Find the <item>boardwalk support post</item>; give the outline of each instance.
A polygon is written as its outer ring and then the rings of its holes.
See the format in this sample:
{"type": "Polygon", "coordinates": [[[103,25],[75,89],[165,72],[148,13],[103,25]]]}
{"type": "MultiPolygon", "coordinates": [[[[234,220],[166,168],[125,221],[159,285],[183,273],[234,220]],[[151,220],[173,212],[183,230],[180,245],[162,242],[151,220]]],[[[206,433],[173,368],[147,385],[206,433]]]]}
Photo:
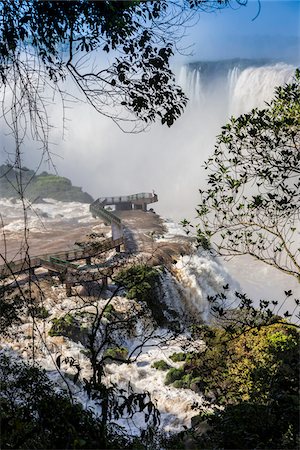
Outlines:
{"type": "Polygon", "coordinates": [[[66,281],[66,293],[67,297],[71,297],[72,295],[72,284],[70,282],[66,281]]]}

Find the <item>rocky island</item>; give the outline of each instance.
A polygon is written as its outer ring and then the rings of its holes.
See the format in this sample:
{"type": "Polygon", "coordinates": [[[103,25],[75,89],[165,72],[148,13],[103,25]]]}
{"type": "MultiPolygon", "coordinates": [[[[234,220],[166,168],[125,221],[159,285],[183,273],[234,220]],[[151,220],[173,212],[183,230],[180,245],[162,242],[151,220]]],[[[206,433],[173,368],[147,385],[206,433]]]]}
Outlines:
{"type": "Polygon", "coordinates": [[[39,203],[41,198],[51,198],[58,201],[72,202],[91,203],[94,199],[87,193],[82,191],[82,187],[73,186],[71,181],[68,178],[49,173],[45,171],[38,175],[35,171],[25,167],[21,170],[15,169],[11,164],[4,164],[0,166],[0,194],[2,198],[20,198],[20,192],[33,203],[39,203]]]}

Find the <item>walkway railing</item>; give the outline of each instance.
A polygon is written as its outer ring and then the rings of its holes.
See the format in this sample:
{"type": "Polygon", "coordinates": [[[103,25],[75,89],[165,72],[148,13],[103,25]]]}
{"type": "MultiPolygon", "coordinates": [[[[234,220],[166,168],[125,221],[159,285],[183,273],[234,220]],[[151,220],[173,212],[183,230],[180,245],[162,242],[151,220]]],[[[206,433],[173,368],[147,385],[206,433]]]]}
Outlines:
{"type": "Polygon", "coordinates": [[[0,278],[5,278],[18,273],[24,272],[27,270],[33,270],[39,267],[46,266],[47,262],[48,269],[51,264],[57,268],[64,267],[62,261],[65,261],[65,266],[74,261],[96,256],[109,250],[120,247],[124,242],[123,236],[120,238],[114,240],[110,238],[103,241],[91,247],[80,249],[64,251],[64,252],[51,253],[35,256],[25,261],[24,259],[11,262],[0,266],[0,278]]]}
{"type": "Polygon", "coordinates": [[[90,205],[90,212],[91,212],[93,216],[99,217],[107,223],[111,224],[112,222],[121,225],[121,219],[114,214],[112,212],[105,209],[104,206],[103,201],[102,203],[100,198],[90,205]]]}
{"type": "Polygon", "coordinates": [[[158,198],[156,194],[152,193],[137,193],[139,194],[135,194],[126,196],[103,197],[102,197],[97,200],[97,202],[98,202],[104,206],[105,205],[112,205],[122,203],[130,203],[130,202],[134,203],[135,201],[146,200],[147,204],[148,203],[158,202],[158,198]]]}
{"type": "Polygon", "coordinates": [[[72,267],[71,262],[77,260],[86,259],[115,248],[119,248],[124,242],[122,223],[121,219],[112,212],[105,209],[104,206],[110,204],[134,202],[135,201],[146,200],[147,203],[157,202],[157,195],[150,193],[139,193],[134,195],[114,197],[107,197],[99,198],[90,205],[90,211],[93,216],[101,218],[105,222],[112,226],[112,238],[103,241],[92,246],[87,246],[82,249],[71,250],[55,253],[49,253],[35,256],[26,260],[23,259],[10,262],[6,264],[0,265],[0,278],[4,278],[29,270],[33,270],[39,267],[43,267],[61,272],[67,267],[72,268],[76,270],[76,266],[72,267]]]}

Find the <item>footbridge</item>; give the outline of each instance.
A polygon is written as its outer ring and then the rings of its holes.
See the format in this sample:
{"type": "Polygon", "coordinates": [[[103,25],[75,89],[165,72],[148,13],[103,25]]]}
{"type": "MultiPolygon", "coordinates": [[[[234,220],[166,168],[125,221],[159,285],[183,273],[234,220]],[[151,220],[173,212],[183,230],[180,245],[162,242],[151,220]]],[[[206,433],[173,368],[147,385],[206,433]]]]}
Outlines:
{"type": "Polygon", "coordinates": [[[105,209],[105,205],[123,205],[123,207],[118,209],[138,209],[147,210],[147,204],[158,201],[157,194],[142,193],[128,196],[114,197],[104,197],[98,199],[90,205],[90,211],[93,217],[102,219],[106,224],[111,226],[112,237],[95,244],[87,244],[82,248],[47,254],[39,255],[25,259],[13,261],[0,266],[0,278],[5,278],[17,275],[26,271],[33,275],[35,270],[41,267],[48,270],[50,274],[58,275],[61,281],[65,283],[66,287],[66,292],[68,296],[72,296],[72,285],[87,281],[102,280],[103,285],[107,285],[107,278],[112,275],[114,266],[118,263],[113,258],[102,264],[91,264],[91,259],[101,254],[114,249],[119,253],[121,247],[124,243],[123,227],[121,219],[111,211],[105,209]],[[86,265],[74,264],[75,261],[85,260],[86,265]]]}

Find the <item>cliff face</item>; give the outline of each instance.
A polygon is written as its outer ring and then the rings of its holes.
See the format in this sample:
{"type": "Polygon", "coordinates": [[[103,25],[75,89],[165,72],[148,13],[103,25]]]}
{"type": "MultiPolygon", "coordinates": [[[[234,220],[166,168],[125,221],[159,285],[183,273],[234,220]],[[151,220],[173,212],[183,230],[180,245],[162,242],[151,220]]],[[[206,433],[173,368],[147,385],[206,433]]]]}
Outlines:
{"type": "Polygon", "coordinates": [[[32,170],[25,168],[21,171],[17,171],[11,165],[2,165],[0,168],[0,196],[3,198],[20,198],[20,184],[25,195],[31,202],[35,202],[42,198],[52,198],[59,201],[90,203],[94,200],[88,193],[82,191],[82,188],[72,185],[72,182],[67,178],[43,172],[42,174],[38,175],[32,170]]]}

